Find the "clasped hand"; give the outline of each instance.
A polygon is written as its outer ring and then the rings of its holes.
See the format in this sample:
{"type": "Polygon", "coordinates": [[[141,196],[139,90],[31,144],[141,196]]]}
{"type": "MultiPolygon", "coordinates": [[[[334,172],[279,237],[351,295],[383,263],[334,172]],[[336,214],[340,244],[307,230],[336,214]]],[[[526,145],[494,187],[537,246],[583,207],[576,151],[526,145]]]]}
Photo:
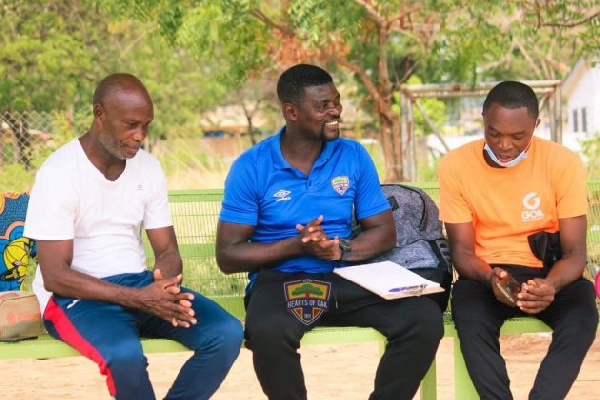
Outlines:
{"type": "Polygon", "coordinates": [[[547,308],[553,301],[556,290],[552,284],[546,279],[539,278],[531,279],[521,284],[520,290],[517,295],[517,299],[516,303],[510,302],[502,292],[497,288],[496,283],[506,276],[507,272],[496,266],[492,271],[490,278],[490,282],[495,295],[498,300],[512,307],[519,307],[520,310],[528,314],[536,314],[547,308]]]}
{"type": "Polygon", "coordinates": [[[535,278],[534,280],[529,280],[521,285],[521,290],[518,295],[517,306],[524,312],[528,314],[536,314],[546,309],[554,300],[555,292],[556,292],[555,288],[547,279],[535,278]]]}
{"type": "Polygon", "coordinates": [[[145,311],[160,317],[171,322],[174,326],[178,326],[187,328],[198,321],[194,317],[195,314],[191,302],[194,298],[193,294],[189,293],[182,293],[180,286],[182,278],[182,274],[169,278],[163,278],[160,269],[155,269],[153,273],[154,279],[153,283],[141,289],[143,291],[141,308],[145,311]]]}
{"type": "Polygon", "coordinates": [[[322,215],[316,219],[309,222],[305,225],[299,224],[295,225],[299,232],[300,243],[302,248],[305,253],[311,254],[320,259],[329,260],[340,260],[342,255],[339,245],[339,240],[337,237],[333,239],[329,239],[323,229],[320,223],[324,220],[322,215]]]}

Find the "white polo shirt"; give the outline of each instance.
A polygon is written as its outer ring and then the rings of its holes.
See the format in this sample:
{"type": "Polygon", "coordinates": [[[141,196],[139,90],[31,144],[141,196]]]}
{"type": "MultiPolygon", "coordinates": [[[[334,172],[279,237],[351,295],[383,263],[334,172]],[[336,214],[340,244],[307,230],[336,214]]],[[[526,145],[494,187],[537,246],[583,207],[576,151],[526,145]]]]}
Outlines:
{"type": "MultiPolygon", "coordinates": [[[[116,181],[107,180],[88,159],[77,138],[54,152],[44,163],[39,170],[31,193],[25,225],[24,236],[38,240],[74,240],[71,269],[99,278],[125,273],[137,273],[145,270],[145,254],[141,238],[141,229],[154,229],[172,225],[168,207],[166,180],[159,163],[153,156],[141,149],[134,158],[126,160],[126,168],[116,181]]],[[[50,296],[44,289],[39,267],[33,285],[43,311],[50,296]]]]}

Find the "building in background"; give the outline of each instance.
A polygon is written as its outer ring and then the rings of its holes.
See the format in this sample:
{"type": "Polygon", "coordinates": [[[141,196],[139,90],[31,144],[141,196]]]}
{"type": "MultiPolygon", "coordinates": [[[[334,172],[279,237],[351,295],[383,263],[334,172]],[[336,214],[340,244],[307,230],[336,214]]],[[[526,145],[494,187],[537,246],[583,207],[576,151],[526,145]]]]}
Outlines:
{"type": "Polygon", "coordinates": [[[600,59],[595,59],[587,60],[582,58],[578,60],[572,70],[562,83],[561,88],[562,96],[564,100],[563,113],[563,141],[565,145],[573,150],[578,151],[581,149],[581,142],[586,140],[591,139],[600,133],[600,59]]]}

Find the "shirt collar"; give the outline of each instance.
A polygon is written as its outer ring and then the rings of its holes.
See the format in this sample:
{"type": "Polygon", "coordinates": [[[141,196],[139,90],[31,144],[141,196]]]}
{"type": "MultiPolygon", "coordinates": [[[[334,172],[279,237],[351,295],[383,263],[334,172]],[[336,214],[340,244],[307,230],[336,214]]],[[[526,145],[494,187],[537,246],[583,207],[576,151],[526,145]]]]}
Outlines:
{"type": "Polygon", "coordinates": [[[270,145],[272,157],[273,159],[274,167],[278,169],[285,169],[292,168],[290,164],[284,158],[281,151],[281,145],[280,143],[281,139],[281,135],[285,132],[286,126],[284,125],[273,138],[270,145]]]}

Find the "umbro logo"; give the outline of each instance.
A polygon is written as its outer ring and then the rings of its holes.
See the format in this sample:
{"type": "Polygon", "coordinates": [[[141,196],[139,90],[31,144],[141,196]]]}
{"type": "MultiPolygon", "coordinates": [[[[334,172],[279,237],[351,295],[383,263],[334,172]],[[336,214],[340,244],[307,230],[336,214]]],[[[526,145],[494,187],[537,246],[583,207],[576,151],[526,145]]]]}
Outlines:
{"type": "Polygon", "coordinates": [[[291,193],[291,191],[285,190],[281,189],[283,190],[280,190],[273,195],[276,199],[276,201],[287,201],[291,200],[291,196],[289,196],[291,193]]]}

